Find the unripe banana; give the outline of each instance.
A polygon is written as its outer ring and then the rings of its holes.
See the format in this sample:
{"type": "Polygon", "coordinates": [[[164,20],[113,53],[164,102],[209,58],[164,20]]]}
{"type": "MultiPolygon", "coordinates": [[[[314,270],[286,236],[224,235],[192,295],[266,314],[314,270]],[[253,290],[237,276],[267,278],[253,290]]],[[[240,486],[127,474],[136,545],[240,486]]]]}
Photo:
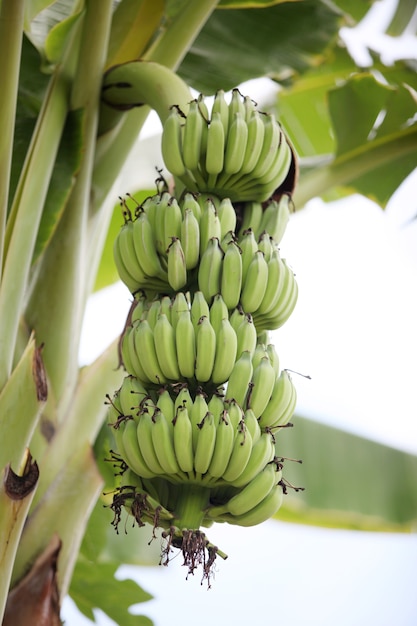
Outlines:
{"type": "Polygon", "coordinates": [[[197,332],[197,327],[200,319],[204,316],[209,318],[210,314],[210,310],[209,305],[201,290],[194,293],[194,294],[191,306],[191,319],[195,329],[197,332]]]}
{"type": "Polygon", "coordinates": [[[273,308],[270,308],[266,314],[255,313],[258,331],[259,332],[267,328],[271,330],[278,328],[284,324],[290,316],[296,305],[298,296],[298,286],[293,272],[284,259],[282,259],[283,275],[283,282],[279,296],[275,302],[273,308]]]}
{"type": "Polygon", "coordinates": [[[263,500],[252,509],[241,515],[234,516],[232,515],[223,516],[224,521],[226,521],[231,524],[236,524],[240,526],[247,527],[257,525],[269,519],[275,515],[279,509],[282,503],[283,494],[281,485],[276,485],[263,500]]]}
{"type": "Polygon", "coordinates": [[[198,284],[199,288],[203,293],[206,300],[210,302],[213,296],[220,292],[222,267],[224,255],[217,238],[211,238],[206,249],[200,260],[200,263],[198,271],[198,284]]]}
{"type": "Polygon", "coordinates": [[[174,237],[179,238],[181,237],[182,213],[177,201],[175,197],[171,197],[165,208],[164,216],[164,240],[163,245],[166,250],[174,237]]]}
{"type": "Polygon", "coordinates": [[[228,411],[230,421],[233,427],[235,434],[244,428],[244,414],[242,409],[238,403],[233,399],[229,400],[225,400],[224,404],[228,411]]]}
{"type": "Polygon", "coordinates": [[[180,377],[180,371],[178,365],[178,361],[176,345],[176,334],[166,315],[160,314],[153,330],[155,347],[156,353],[160,368],[165,378],[177,381],[180,377]]]}
{"type": "Polygon", "coordinates": [[[170,427],[164,414],[157,408],[156,408],[153,414],[152,421],[153,421],[152,430],[152,441],[156,456],[162,468],[167,475],[173,475],[180,471],[174,448],[174,429],[170,427]]]}
{"type": "Polygon", "coordinates": [[[234,233],[236,226],[236,221],[237,221],[235,209],[230,199],[231,198],[223,198],[220,203],[217,211],[220,222],[221,228],[220,239],[223,240],[227,233],[230,232],[234,233]]]}
{"type": "Polygon", "coordinates": [[[160,313],[165,314],[167,317],[169,322],[172,323],[171,316],[172,301],[170,297],[168,296],[163,296],[160,300],[160,313]]]}
{"type": "Polygon", "coordinates": [[[220,288],[223,299],[228,309],[234,309],[238,304],[240,299],[242,287],[242,255],[241,250],[237,244],[232,240],[227,246],[223,260],[223,265],[221,279],[221,286],[220,288]]]}
{"type": "Polygon", "coordinates": [[[188,386],[185,384],[183,384],[180,389],[174,402],[174,410],[176,415],[179,407],[186,407],[189,412],[193,406],[193,402],[188,386]]]}
{"type": "Polygon", "coordinates": [[[155,197],[155,207],[154,230],[153,234],[157,252],[165,259],[166,257],[168,244],[170,240],[166,237],[165,230],[165,215],[169,207],[172,197],[169,192],[163,192],[155,197]]]}
{"type": "Polygon", "coordinates": [[[145,409],[140,412],[139,419],[137,426],[137,438],[139,445],[140,451],[144,460],[150,471],[157,475],[161,475],[165,473],[159,461],[154,448],[152,435],[153,425],[152,417],[153,415],[153,409],[145,409]]]}
{"type": "Polygon", "coordinates": [[[182,148],[182,155],[185,167],[189,170],[197,170],[200,158],[200,151],[204,120],[200,112],[198,102],[197,100],[193,100],[190,104],[188,113],[185,121],[182,148]]]}
{"type": "Polygon", "coordinates": [[[168,250],[168,281],[171,287],[174,291],[178,291],[187,284],[187,271],[184,253],[181,242],[178,238],[173,238],[168,250]]]}
{"type": "Polygon", "coordinates": [[[183,159],[183,152],[182,137],[184,121],[184,117],[177,107],[173,106],[163,126],[162,141],[161,146],[163,159],[166,166],[173,176],[183,177],[186,173],[186,168],[183,159]]]}
{"type": "Polygon", "coordinates": [[[276,153],[279,148],[281,137],[281,128],[273,115],[263,114],[264,126],[264,136],[262,149],[257,163],[251,174],[251,179],[259,178],[260,179],[267,173],[275,159],[276,153]]]}
{"type": "Polygon", "coordinates": [[[263,217],[260,226],[261,230],[265,230],[274,240],[278,246],[282,239],[289,221],[290,213],[289,204],[290,206],[290,195],[285,194],[280,198],[279,202],[273,201],[269,202],[263,214],[263,217]]]}
{"type": "Polygon", "coordinates": [[[276,467],[272,464],[268,464],[261,472],[238,493],[228,501],[227,506],[228,512],[235,516],[245,514],[256,506],[267,497],[278,481],[276,467]]]}
{"type": "Polygon", "coordinates": [[[156,405],[159,410],[163,413],[168,423],[168,424],[172,426],[172,421],[175,417],[174,402],[167,388],[162,388],[158,390],[158,397],[156,405]]]}
{"type": "Polygon", "coordinates": [[[258,249],[257,241],[256,241],[253,230],[249,227],[242,235],[238,242],[242,252],[242,285],[244,285],[246,281],[246,277],[248,269],[258,249]]]}
{"type": "Polygon", "coordinates": [[[229,130],[233,122],[237,113],[241,115],[243,119],[247,120],[246,119],[246,108],[244,103],[244,99],[238,88],[234,88],[232,91],[231,98],[228,109],[229,119],[229,130]]]}
{"type": "Polygon", "coordinates": [[[128,466],[139,476],[143,478],[151,478],[156,475],[148,466],[143,456],[139,446],[137,435],[137,430],[138,424],[133,420],[127,420],[123,425],[123,441],[124,453],[123,457],[128,466]]]}
{"type": "Polygon", "coordinates": [[[259,304],[258,308],[256,311],[257,315],[267,315],[275,308],[281,296],[281,292],[283,287],[286,274],[286,269],[280,257],[279,251],[276,247],[272,252],[271,257],[268,263],[268,278],[263,299],[259,304]]]}
{"type": "Polygon", "coordinates": [[[145,383],[149,381],[148,377],[143,369],[141,362],[137,354],[135,337],[136,339],[136,329],[139,322],[136,322],[132,327],[128,327],[126,330],[122,340],[122,357],[128,373],[145,383]]]}
{"type": "Polygon", "coordinates": [[[244,421],[245,425],[251,436],[252,440],[253,447],[261,436],[261,430],[256,416],[252,409],[247,408],[244,413],[244,421]]]}
{"type": "Polygon", "coordinates": [[[279,357],[274,345],[270,343],[267,343],[266,349],[272,366],[273,366],[275,372],[276,378],[278,378],[280,374],[280,366],[279,357]]]}
{"type": "Polygon", "coordinates": [[[189,379],[194,377],[196,354],[196,345],[195,330],[191,320],[191,315],[189,310],[180,313],[176,327],[175,337],[176,341],[176,350],[178,362],[178,366],[181,376],[189,379]]]}
{"type": "Polygon", "coordinates": [[[136,291],[144,285],[146,284],[146,276],[137,257],[135,250],[134,242],[133,225],[132,221],[128,220],[120,230],[117,236],[118,244],[118,248],[121,260],[128,273],[136,283],[136,291]]]}
{"type": "Polygon", "coordinates": [[[131,311],[131,324],[133,325],[134,322],[141,319],[143,315],[147,315],[147,313],[149,306],[149,302],[143,292],[139,292],[139,294],[135,295],[135,299],[132,303],[131,311]]]}
{"type": "Polygon", "coordinates": [[[215,446],[208,470],[209,475],[214,478],[221,478],[223,475],[229,463],[230,457],[233,449],[235,434],[234,430],[229,418],[228,412],[224,409],[217,421],[216,437],[215,446]]]}
{"type": "Polygon", "coordinates": [[[269,357],[263,357],[254,371],[252,381],[252,388],[250,393],[247,398],[247,408],[251,408],[257,418],[260,418],[268,403],[271,397],[276,378],[275,371],[269,360],[269,357]]]}
{"type": "Polygon", "coordinates": [[[189,209],[192,211],[199,223],[201,215],[201,207],[199,203],[193,194],[187,191],[184,195],[181,205],[182,213],[184,218],[186,210],[189,209]]]}
{"type": "Polygon", "coordinates": [[[172,302],[171,309],[171,323],[175,331],[177,326],[180,315],[184,312],[189,311],[189,292],[185,293],[180,291],[176,293],[175,297],[172,302]]]}
{"type": "Polygon", "coordinates": [[[127,268],[122,257],[120,249],[120,232],[114,241],[113,250],[113,255],[117,271],[121,281],[125,284],[129,291],[133,294],[138,291],[139,288],[138,283],[127,268]]]}
{"type": "Polygon", "coordinates": [[[244,425],[243,420],[238,428],[238,431],[235,437],[232,453],[227,467],[222,478],[227,482],[232,482],[237,479],[244,470],[249,461],[252,448],[252,439],[250,434],[244,425]]]}
{"type": "Polygon", "coordinates": [[[211,239],[215,237],[220,240],[221,236],[221,225],[214,202],[211,198],[207,198],[203,204],[200,220],[200,256],[202,256],[206,250],[211,239]]]}
{"type": "Polygon", "coordinates": [[[223,320],[229,318],[228,309],[224,301],[224,300],[220,294],[216,294],[210,307],[210,312],[209,316],[210,322],[216,334],[219,332],[220,327],[223,320]]]}
{"type": "Polygon", "coordinates": [[[270,432],[262,432],[261,435],[252,448],[250,459],[244,470],[236,480],[232,483],[234,487],[238,488],[243,487],[252,481],[263,469],[266,465],[272,461],[275,455],[275,451],[274,438],[270,432]]]}
{"type": "Polygon", "coordinates": [[[272,428],[278,426],[283,426],[290,420],[295,409],[297,397],[295,387],[287,370],[283,370],[280,375],[275,381],[269,401],[259,418],[259,424],[261,428],[272,428]]]}
{"type": "Polygon", "coordinates": [[[254,169],[260,158],[263,146],[265,130],[263,121],[259,112],[255,110],[247,121],[248,134],[246,147],[241,170],[240,170],[242,174],[250,174],[254,169]]]}
{"type": "Polygon", "coordinates": [[[194,269],[198,264],[200,253],[200,230],[199,223],[192,210],[188,209],[184,212],[184,217],[181,226],[181,242],[184,254],[186,269],[189,270],[194,269]]]}
{"type": "Polygon", "coordinates": [[[192,435],[193,447],[194,455],[196,450],[198,437],[199,437],[199,426],[202,422],[205,416],[209,411],[208,405],[205,398],[205,395],[200,388],[196,393],[194,401],[190,410],[189,411],[189,416],[192,427],[192,435]]]}
{"type": "Polygon", "coordinates": [[[257,309],[265,294],[268,278],[268,265],[263,254],[259,249],[255,254],[247,270],[246,276],[242,284],[241,303],[242,307],[245,312],[250,313],[257,309]]]}
{"type": "Polygon", "coordinates": [[[164,384],[166,379],[159,365],[155,347],[153,332],[149,324],[145,318],[133,327],[134,341],[136,351],[140,364],[142,370],[149,381],[155,384],[164,384]]]}
{"type": "Polygon", "coordinates": [[[152,230],[147,214],[142,211],[133,224],[133,237],[135,252],[141,267],[146,276],[153,277],[158,277],[166,281],[166,273],[163,269],[158,255],[156,250],[154,238],[152,230]]]}
{"type": "Polygon", "coordinates": [[[215,446],[216,438],[216,425],[213,416],[210,412],[207,412],[202,421],[198,426],[199,430],[197,438],[194,460],[194,468],[197,473],[202,475],[206,473],[209,467],[215,446]]]}
{"type": "MultiPolygon", "coordinates": [[[[224,161],[224,171],[226,175],[234,174],[240,172],[245,155],[248,137],[248,128],[244,116],[240,111],[239,111],[234,114],[234,118],[230,125],[226,145],[224,161]]],[[[220,176],[219,183],[221,178],[220,176]]]]}
{"type": "Polygon", "coordinates": [[[259,238],[258,243],[258,249],[262,252],[267,263],[268,263],[271,258],[275,246],[273,243],[272,239],[267,232],[263,232],[259,238]]]}
{"type": "Polygon", "coordinates": [[[249,351],[252,357],[255,350],[257,343],[257,333],[256,328],[251,315],[248,314],[243,317],[241,324],[237,327],[236,332],[238,342],[237,345],[237,353],[236,358],[240,358],[240,357],[244,351],[249,351]]]}
{"type": "Polygon", "coordinates": [[[207,148],[205,164],[206,170],[208,174],[208,187],[214,187],[217,176],[223,169],[224,161],[225,137],[224,129],[220,113],[216,111],[212,116],[208,129],[207,140],[207,148]]]}
{"type": "Polygon", "coordinates": [[[225,140],[228,134],[229,120],[229,107],[226,101],[224,91],[222,90],[218,90],[215,95],[213,104],[211,117],[213,119],[217,112],[219,114],[223,125],[225,140]]]}
{"type": "Polygon", "coordinates": [[[208,410],[213,414],[216,424],[224,412],[225,408],[223,401],[223,397],[216,391],[211,397],[208,402],[208,410]]]}
{"type": "Polygon", "coordinates": [[[145,399],[148,398],[148,392],[136,377],[132,376],[126,376],[123,381],[118,393],[118,397],[123,415],[132,415],[133,417],[137,416],[140,407],[145,399]]]}
{"type": "MultiPolygon", "coordinates": [[[[248,229],[251,229],[254,235],[254,239],[256,240],[262,232],[260,226],[262,222],[264,210],[261,202],[255,201],[251,201],[244,204],[242,221],[238,235],[239,240],[243,237],[248,229]]],[[[257,248],[252,252],[252,253],[253,255],[257,248]]]]}
{"type": "Polygon", "coordinates": [[[214,364],[211,377],[213,382],[217,385],[225,383],[231,374],[236,359],[237,347],[237,336],[227,317],[221,321],[220,327],[216,334],[216,347],[214,364]]]}
{"type": "Polygon", "coordinates": [[[153,331],[160,312],[160,300],[159,299],[153,301],[148,309],[146,314],[146,318],[152,330],[153,331]]]}
{"type": "Polygon", "coordinates": [[[216,333],[211,325],[208,317],[203,316],[200,320],[197,328],[196,347],[196,355],[195,376],[198,382],[206,382],[210,380],[212,373],[215,359],[216,347],[216,333]]]}
{"type": "Polygon", "coordinates": [[[179,406],[174,420],[174,446],[176,459],[181,470],[186,473],[193,472],[194,466],[194,459],[192,439],[192,428],[188,413],[187,406],[179,406]]]}
{"type": "Polygon", "coordinates": [[[246,397],[253,374],[252,357],[251,353],[247,350],[244,350],[236,361],[234,365],[227,384],[225,399],[233,399],[242,407],[244,406],[246,397]]]}

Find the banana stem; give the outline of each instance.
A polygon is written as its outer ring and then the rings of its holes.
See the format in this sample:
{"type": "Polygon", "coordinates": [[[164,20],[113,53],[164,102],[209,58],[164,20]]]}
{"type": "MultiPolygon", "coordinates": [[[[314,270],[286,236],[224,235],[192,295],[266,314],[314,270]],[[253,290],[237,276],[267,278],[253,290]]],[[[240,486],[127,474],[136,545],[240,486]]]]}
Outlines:
{"type": "Polygon", "coordinates": [[[4,72],[2,78],[2,96],[0,100],[0,127],[2,131],[0,141],[0,280],[2,271],[4,240],[7,212],[11,165],[13,149],[13,139],[20,64],[24,13],[24,0],[3,0],[0,4],[0,59],[8,59],[4,66],[4,72]]]}
{"type": "Polygon", "coordinates": [[[178,491],[178,496],[176,502],[176,508],[174,512],[174,516],[173,525],[181,529],[197,530],[201,527],[209,501],[210,490],[200,485],[192,484],[183,484],[178,491]]]}

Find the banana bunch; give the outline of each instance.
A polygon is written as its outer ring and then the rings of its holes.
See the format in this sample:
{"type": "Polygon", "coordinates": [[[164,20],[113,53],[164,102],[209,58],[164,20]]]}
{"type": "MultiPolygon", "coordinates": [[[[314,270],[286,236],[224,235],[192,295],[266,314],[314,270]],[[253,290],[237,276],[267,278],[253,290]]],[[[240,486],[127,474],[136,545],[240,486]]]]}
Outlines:
{"type": "Polygon", "coordinates": [[[241,202],[252,201],[265,202],[286,180],[291,171],[295,171],[295,156],[288,139],[274,116],[259,111],[255,103],[248,97],[243,97],[238,90],[234,88],[229,105],[226,101],[224,92],[220,90],[216,94],[210,114],[202,94],[190,103],[187,115],[183,113],[179,107],[173,106],[163,125],[162,144],[162,154],[167,169],[191,191],[209,193],[241,202]]]}
{"type": "Polygon", "coordinates": [[[191,574],[199,563],[208,579],[216,554],[226,558],[199,529],[220,521],[248,527],[262,522],[277,513],[287,486],[282,477],[283,459],[275,456],[276,435],[287,426],[295,410],[297,394],[289,372],[281,367],[277,353],[269,338],[269,331],[282,327],[291,314],[299,296],[294,273],[278,249],[289,220],[292,188],[296,172],[295,156],[291,146],[275,118],[259,111],[253,101],[234,90],[229,104],[219,90],[210,113],[202,95],[190,103],[186,117],[178,106],[172,107],[163,124],[162,149],[165,164],[176,179],[178,196],[163,190],[134,207],[122,200],[124,223],[114,242],[114,259],[120,277],[134,297],[119,346],[120,361],[128,374],[113,397],[107,396],[109,422],[114,443],[114,458],[122,476],[111,506],[116,529],[124,510],[141,526],[145,524],[163,528],[162,537],[166,543],[162,556],[167,564],[172,546],[180,549],[191,574]]]}
{"type": "Polygon", "coordinates": [[[195,498],[199,508],[194,511],[200,525],[208,525],[214,521],[230,521],[250,525],[262,522],[277,511],[282,493],[282,466],[275,461],[274,439],[269,428],[262,427],[253,410],[244,411],[235,400],[229,400],[215,392],[209,399],[200,389],[193,394],[185,384],[176,395],[173,388],[164,388],[148,393],[135,377],[128,376],[109,403],[109,418],[118,452],[128,469],[124,471],[121,492],[124,507],[128,501],[128,512],[134,515],[140,510],[140,521],[149,522],[159,514],[158,525],[184,527],[180,504],[183,498],[195,498]]]}
{"type": "Polygon", "coordinates": [[[236,225],[236,213],[229,198],[219,199],[186,193],[180,202],[166,191],[149,198],[141,205],[137,207],[134,214],[123,204],[125,221],[114,242],[114,260],[120,277],[132,294],[144,289],[149,294],[172,293],[190,286],[194,282],[200,258],[212,237],[221,241],[228,232],[234,232],[236,225]]]}

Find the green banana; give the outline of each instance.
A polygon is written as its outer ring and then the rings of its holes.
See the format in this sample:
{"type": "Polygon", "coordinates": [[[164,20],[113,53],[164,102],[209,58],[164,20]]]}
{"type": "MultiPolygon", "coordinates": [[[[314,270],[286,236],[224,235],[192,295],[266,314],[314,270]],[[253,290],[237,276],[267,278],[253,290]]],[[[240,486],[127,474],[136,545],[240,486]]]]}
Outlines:
{"type": "Polygon", "coordinates": [[[155,453],[159,463],[167,475],[173,475],[180,471],[174,448],[174,429],[169,424],[164,414],[157,408],[156,408],[153,414],[152,421],[152,442],[155,453]]]}
{"type": "Polygon", "coordinates": [[[253,230],[250,228],[243,232],[242,237],[238,239],[238,243],[240,248],[242,252],[242,285],[246,284],[246,278],[248,269],[255,255],[258,250],[258,246],[253,230]]]}
{"type": "Polygon", "coordinates": [[[166,282],[166,273],[163,269],[156,249],[151,225],[146,213],[142,211],[133,223],[133,238],[134,248],[136,255],[144,274],[149,277],[158,277],[166,282]]]}
{"type": "Polygon", "coordinates": [[[210,380],[212,373],[215,359],[216,347],[216,333],[211,325],[208,317],[204,316],[200,318],[197,329],[196,338],[196,354],[195,377],[199,382],[206,382],[210,380]]]}
{"type": "Polygon", "coordinates": [[[163,158],[166,168],[170,171],[172,175],[181,178],[186,174],[186,167],[183,160],[183,142],[182,137],[184,121],[184,117],[177,106],[172,106],[170,113],[164,124],[163,128],[161,148],[163,158]]]}
{"type": "Polygon", "coordinates": [[[261,230],[266,231],[274,240],[277,245],[280,243],[284,234],[289,221],[290,213],[290,209],[289,207],[291,199],[288,194],[284,194],[280,199],[279,202],[273,201],[269,202],[263,214],[263,217],[260,226],[261,230]]]}
{"type": "Polygon", "coordinates": [[[194,459],[192,437],[192,429],[191,422],[189,418],[188,411],[186,406],[178,406],[174,420],[174,447],[176,459],[181,470],[186,473],[191,473],[194,469],[194,459]]]}
{"type": "Polygon", "coordinates": [[[192,435],[193,447],[194,455],[196,450],[198,437],[199,437],[199,426],[202,422],[205,416],[209,411],[204,392],[200,388],[196,393],[194,401],[190,410],[189,411],[189,417],[191,422],[192,428],[192,435]]]}
{"type": "MultiPolygon", "coordinates": [[[[237,111],[234,115],[233,121],[229,122],[229,130],[226,145],[224,160],[224,171],[226,175],[235,174],[241,170],[246,150],[248,135],[248,128],[244,116],[241,111],[237,111]]],[[[222,178],[223,177],[219,177],[219,183],[222,178]]]]}
{"type": "Polygon", "coordinates": [[[223,320],[229,318],[228,309],[224,301],[224,300],[220,294],[216,294],[210,307],[210,311],[209,316],[210,322],[216,334],[219,332],[220,327],[223,320]]]}
{"type": "Polygon", "coordinates": [[[177,381],[180,379],[180,371],[178,365],[178,361],[176,345],[176,334],[166,315],[164,314],[160,314],[157,320],[153,331],[156,354],[160,368],[165,378],[177,381]]]}
{"type": "Polygon", "coordinates": [[[257,342],[257,330],[250,314],[243,315],[242,323],[236,328],[237,342],[237,352],[236,357],[238,360],[244,351],[249,351],[252,357],[256,348],[257,342]]]}
{"type": "Polygon", "coordinates": [[[147,378],[147,380],[155,384],[164,384],[166,379],[160,367],[156,352],[153,332],[147,320],[145,319],[136,324],[133,328],[134,340],[135,347],[141,368],[147,378]]]}
{"type": "Polygon", "coordinates": [[[244,350],[236,361],[230,374],[225,395],[225,399],[233,399],[242,407],[244,406],[246,397],[253,374],[252,357],[250,351],[244,350]]]}
{"type": "Polygon", "coordinates": [[[252,449],[252,439],[250,433],[246,428],[242,419],[235,436],[233,447],[228,465],[222,477],[223,480],[230,483],[237,479],[244,470],[249,461],[252,449]]]}
{"type": "Polygon", "coordinates": [[[216,334],[216,343],[214,364],[211,376],[212,381],[217,385],[225,383],[231,374],[236,359],[237,347],[237,336],[227,317],[221,321],[221,324],[216,334]]]}
{"type": "Polygon", "coordinates": [[[250,118],[247,122],[248,134],[245,152],[240,172],[242,174],[250,174],[254,169],[260,158],[264,140],[265,130],[263,120],[261,119],[261,115],[257,110],[253,110],[250,118]]]}
{"type": "Polygon", "coordinates": [[[228,512],[235,516],[244,514],[252,509],[268,496],[271,491],[277,484],[277,470],[275,464],[268,464],[263,470],[234,496],[228,501],[227,506],[228,512]]]}
{"type": "Polygon", "coordinates": [[[169,284],[174,291],[178,291],[186,285],[187,281],[187,270],[185,258],[180,239],[175,237],[173,237],[168,249],[168,280],[169,284]]]}
{"type": "Polygon", "coordinates": [[[200,260],[200,264],[198,270],[198,284],[199,290],[203,292],[205,299],[209,302],[211,301],[212,297],[220,292],[221,284],[221,278],[223,259],[224,254],[220,246],[218,238],[214,237],[208,241],[208,245],[200,260]]]}
{"type": "Polygon", "coordinates": [[[205,199],[203,205],[199,224],[200,230],[200,256],[202,256],[206,250],[212,237],[220,240],[221,236],[221,225],[217,210],[211,197],[205,199]]]}
{"type": "Polygon", "coordinates": [[[268,265],[263,253],[258,249],[248,267],[247,272],[242,287],[241,300],[240,300],[243,310],[247,313],[251,313],[257,309],[265,294],[268,278],[268,265]]]}
{"type": "Polygon", "coordinates": [[[223,475],[228,465],[233,448],[235,433],[229,418],[228,412],[224,409],[217,420],[216,437],[215,445],[208,471],[209,476],[215,478],[221,478],[223,475]]]}
{"type": "Polygon", "coordinates": [[[235,524],[240,526],[247,527],[257,525],[269,519],[275,515],[279,509],[282,503],[283,494],[281,486],[277,484],[261,502],[244,514],[234,516],[230,514],[228,515],[222,516],[222,521],[226,521],[231,524],[235,524]]]}
{"type": "Polygon", "coordinates": [[[199,430],[197,438],[194,459],[194,468],[197,474],[201,474],[202,475],[206,473],[209,467],[215,446],[216,438],[216,425],[214,421],[213,414],[208,411],[198,426],[199,430]]]}
{"type": "Polygon", "coordinates": [[[143,478],[151,478],[156,475],[148,466],[143,456],[139,446],[137,435],[137,430],[138,424],[133,420],[127,420],[123,425],[123,431],[122,435],[124,452],[123,458],[129,467],[139,476],[143,478]]]}
{"type": "Polygon", "coordinates": [[[173,238],[174,237],[181,238],[182,212],[175,197],[172,196],[166,206],[164,214],[164,240],[163,245],[166,250],[168,248],[173,238]]]}
{"type": "Polygon", "coordinates": [[[246,401],[247,407],[252,409],[256,417],[260,418],[268,403],[271,397],[276,378],[275,370],[274,369],[270,362],[269,357],[263,357],[258,365],[254,370],[252,380],[252,387],[246,401]]]}
{"type": "Polygon", "coordinates": [[[220,112],[213,112],[210,123],[208,128],[205,167],[208,174],[208,187],[214,187],[216,182],[217,176],[223,170],[224,162],[225,138],[225,134],[220,112]]]}
{"type": "Polygon", "coordinates": [[[165,472],[159,461],[154,448],[152,435],[153,427],[153,415],[154,409],[150,409],[146,408],[141,411],[139,415],[139,420],[137,424],[137,438],[141,454],[150,471],[157,475],[163,475],[165,472]]]}
{"type": "Polygon", "coordinates": [[[180,236],[185,260],[185,264],[187,271],[195,268],[198,264],[200,256],[200,231],[199,222],[191,209],[186,209],[184,213],[184,217],[181,224],[181,231],[180,236]]]}
{"type": "Polygon", "coordinates": [[[227,246],[223,260],[223,264],[220,289],[223,299],[228,309],[234,309],[239,304],[242,288],[242,254],[238,244],[231,240],[227,246]]]}
{"type": "Polygon", "coordinates": [[[209,318],[210,314],[210,310],[209,305],[202,291],[196,291],[194,294],[191,305],[191,318],[195,331],[197,331],[197,327],[200,319],[204,316],[209,318]]]}
{"type": "Polygon", "coordinates": [[[220,203],[218,207],[217,211],[221,226],[220,239],[223,240],[227,233],[231,232],[234,233],[236,226],[237,219],[235,210],[230,198],[223,198],[220,203]]]}
{"type": "Polygon", "coordinates": [[[175,335],[176,351],[178,362],[178,366],[181,376],[185,378],[190,379],[194,377],[196,354],[196,343],[195,330],[191,319],[191,315],[189,310],[180,313],[176,327],[175,335]]]}
{"type": "Polygon", "coordinates": [[[275,451],[274,438],[270,432],[262,432],[259,438],[253,446],[252,449],[250,459],[243,472],[232,482],[233,486],[239,488],[243,487],[252,481],[265,467],[269,463],[274,459],[275,451]]]}
{"type": "Polygon", "coordinates": [[[295,387],[287,370],[283,370],[280,375],[276,380],[273,387],[269,401],[259,417],[259,424],[261,428],[273,428],[279,426],[285,426],[291,418],[296,406],[297,396],[295,387]]]}

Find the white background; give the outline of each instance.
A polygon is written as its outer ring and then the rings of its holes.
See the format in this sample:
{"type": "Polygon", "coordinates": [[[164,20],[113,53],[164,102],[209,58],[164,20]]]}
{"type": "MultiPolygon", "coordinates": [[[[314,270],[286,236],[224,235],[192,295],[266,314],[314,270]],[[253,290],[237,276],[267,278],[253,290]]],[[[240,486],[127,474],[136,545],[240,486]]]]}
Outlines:
{"type": "MultiPolygon", "coordinates": [[[[292,218],[280,248],[296,272],[300,296],[294,315],[274,337],[282,365],[312,376],[311,380],[296,377],[300,413],[417,454],[417,335],[416,330],[417,220],[411,221],[417,214],[417,175],[413,176],[400,188],[385,211],[357,195],[327,206],[316,199],[292,218]]],[[[210,539],[230,555],[228,561],[219,561],[213,587],[208,592],[198,575],[188,580],[179,556],[169,567],[139,568],[121,567],[120,577],[132,577],[156,598],[134,609],[152,618],[156,625],[212,626],[278,623],[282,626],[413,626],[417,625],[417,536],[353,532],[305,527],[269,521],[259,527],[245,529],[215,525],[209,532],[210,539]]],[[[92,297],[87,312],[80,358],[83,363],[91,360],[121,331],[129,304],[128,291],[120,284],[92,297]],[[97,328],[97,312],[106,312],[105,326],[97,328]]],[[[353,34],[344,32],[345,41],[354,46],[358,60],[366,60],[366,52],[360,46],[362,37],[376,49],[417,57],[416,38],[406,34],[393,48],[380,33],[395,3],[388,0],[375,3],[373,13],[353,34]]],[[[63,617],[70,626],[92,624],[77,613],[70,600],[64,602],[63,617]]],[[[97,622],[103,626],[114,623],[98,612],[97,622]]]]}

